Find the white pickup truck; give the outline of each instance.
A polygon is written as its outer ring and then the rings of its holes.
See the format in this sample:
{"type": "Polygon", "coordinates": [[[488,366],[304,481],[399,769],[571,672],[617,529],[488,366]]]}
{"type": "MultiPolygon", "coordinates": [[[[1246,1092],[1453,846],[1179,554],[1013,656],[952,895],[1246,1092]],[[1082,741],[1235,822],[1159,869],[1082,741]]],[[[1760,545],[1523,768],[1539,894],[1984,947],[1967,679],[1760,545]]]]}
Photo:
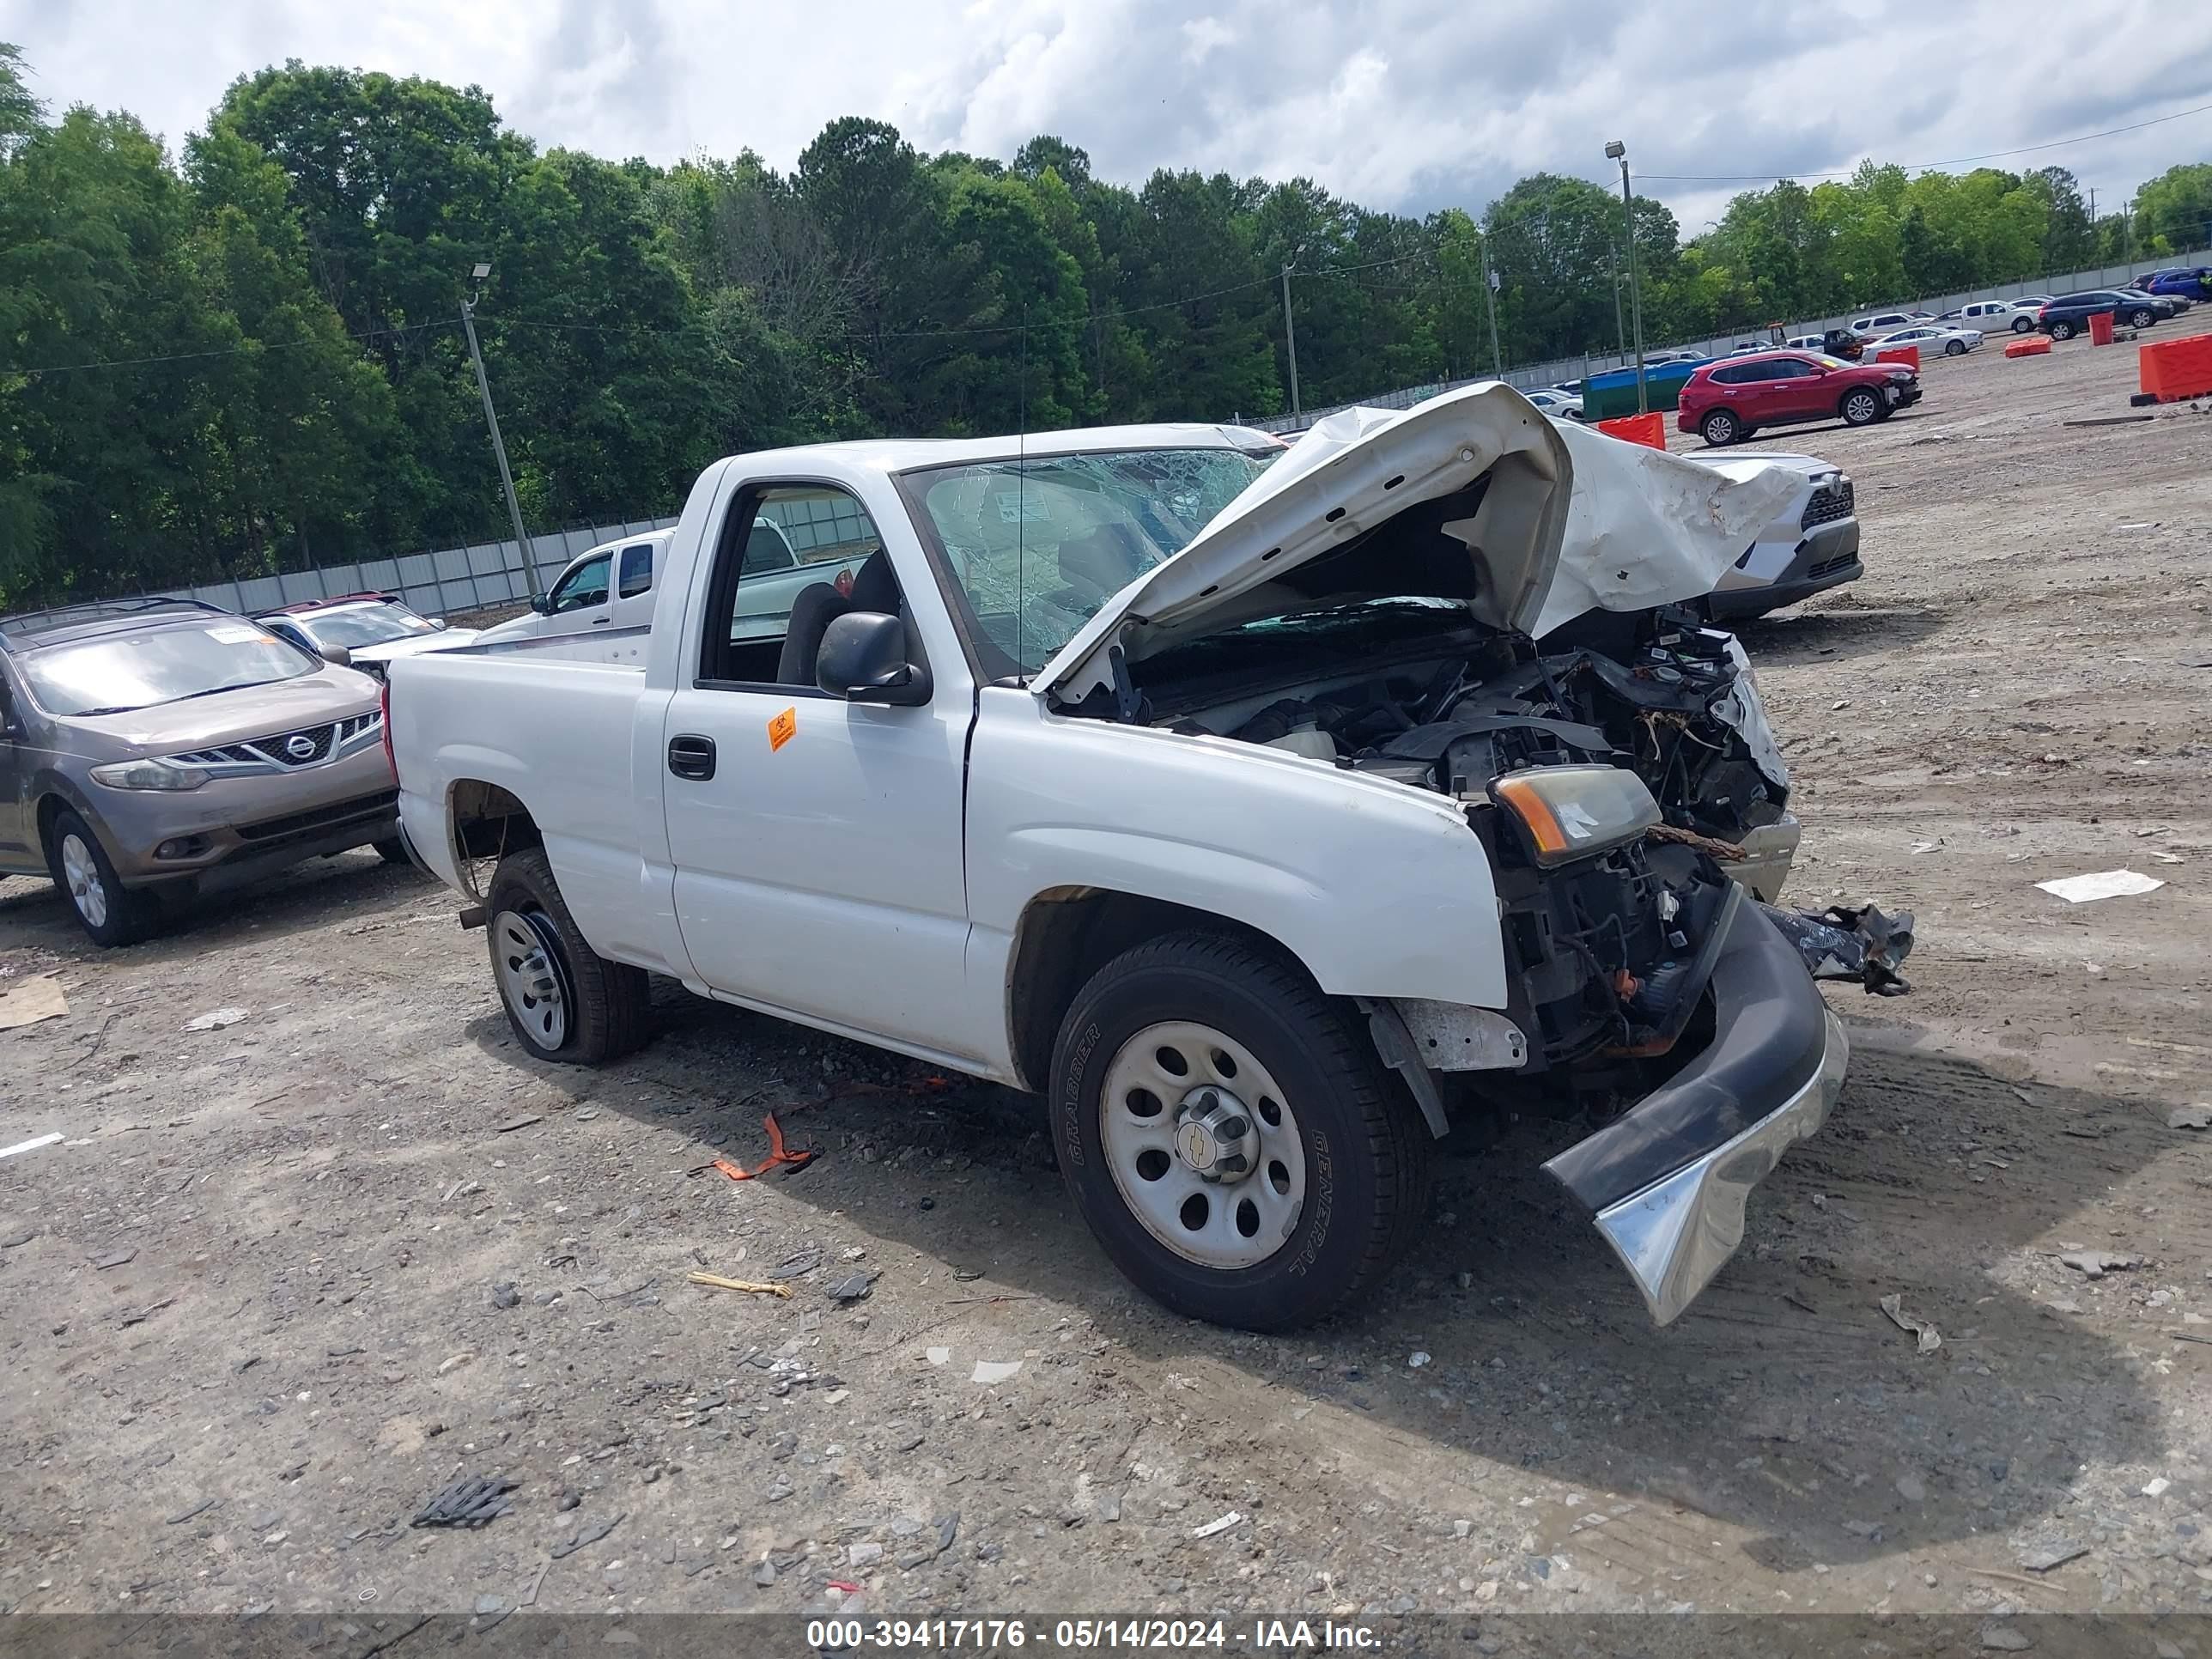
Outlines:
{"type": "Polygon", "coordinates": [[[831,444],[724,459],[698,478],[674,532],[637,666],[556,641],[476,647],[395,662],[386,694],[404,835],[422,864],[469,899],[514,1031],[539,1059],[599,1063],[646,1040],[647,976],[1047,1096],[1056,1154],[1075,1203],[1115,1264],[1170,1308],[1218,1322],[1273,1330],[1320,1318],[1369,1285],[1419,1231],[1434,1142],[1457,1116],[1547,1112],[1576,1138],[1545,1166],[1589,1210],[1659,1321],[1675,1317],[1737,1246],[1749,1188],[1834,1103],[1847,1053],[1813,971],[1890,988],[1908,937],[1871,911],[1808,920],[1768,909],[1723,868],[1763,835],[1770,896],[1796,841],[1786,775],[1735,641],[1663,606],[1704,595],[1798,481],[1712,471],[1547,420],[1511,389],[1491,384],[1401,413],[1347,410],[1291,447],[1240,428],[1151,426],[987,440],[831,444]],[[852,582],[808,586],[768,630],[745,594],[745,550],[762,520],[863,523],[869,550],[852,582]]]}

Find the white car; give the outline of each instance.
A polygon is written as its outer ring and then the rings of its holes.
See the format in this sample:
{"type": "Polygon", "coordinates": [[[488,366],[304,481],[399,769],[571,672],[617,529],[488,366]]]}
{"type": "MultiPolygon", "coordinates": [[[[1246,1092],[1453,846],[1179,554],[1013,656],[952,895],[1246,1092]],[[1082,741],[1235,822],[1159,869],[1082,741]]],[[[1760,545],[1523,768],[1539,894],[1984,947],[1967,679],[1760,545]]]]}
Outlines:
{"type": "Polygon", "coordinates": [[[599,1064],[648,1040],[647,975],[672,975],[696,994],[1041,1094],[1068,1194],[1109,1258],[1182,1316],[1285,1330],[1358,1302],[1421,1236],[1448,1079],[1487,1071],[1512,1086],[1450,1091],[1469,1112],[1593,1106],[1588,1131],[1545,1166],[1595,1222],[1660,1323],[1676,1317],[1738,1247],[1751,1188],[1837,1100],[1849,1042],[1813,982],[1838,941],[1862,978],[1903,950],[1862,915],[1818,924],[1762,907],[1710,854],[1785,814],[1789,777],[1736,642],[1652,609],[1704,595],[1797,483],[1767,468],[1739,477],[1534,413],[1516,390],[1492,381],[1399,412],[1355,408],[1325,417],[1291,450],[1243,428],[1152,425],[994,438],[828,444],[722,459],[696,483],[669,545],[644,662],[611,668],[560,641],[439,653],[395,664],[386,702],[406,840],[489,932],[489,968],[525,1057],[599,1064]],[[780,639],[746,625],[744,556],[751,527],[802,502],[875,538],[849,592],[801,595],[780,639]]]}
{"type": "Polygon", "coordinates": [[[1852,332],[1863,337],[1883,335],[1902,329],[1935,321],[1934,314],[1920,310],[1907,312],[1890,312],[1875,314],[1853,319],[1849,325],[1852,332]]]}
{"type": "Polygon", "coordinates": [[[1978,330],[1985,333],[2008,331],[2021,335],[2035,331],[2040,302],[1994,301],[1972,302],[1943,314],[1937,321],[1943,324],[1978,330]]]}
{"type": "Polygon", "coordinates": [[[1924,356],[1934,353],[1954,357],[1981,348],[1984,335],[1977,328],[1928,322],[1905,328],[1869,341],[1865,348],[1870,357],[1885,348],[1915,347],[1924,356]]]}
{"type": "Polygon", "coordinates": [[[1581,422],[1584,417],[1583,399],[1579,397],[1549,389],[1540,389],[1524,392],[1525,397],[1540,410],[1548,415],[1581,422]]]}
{"type": "Polygon", "coordinates": [[[453,649],[477,638],[477,630],[450,629],[444,620],[422,617],[393,595],[363,592],[322,601],[300,603],[259,613],[253,620],[308,653],[382,678],[391,660],[423,652],[453,649]]]}

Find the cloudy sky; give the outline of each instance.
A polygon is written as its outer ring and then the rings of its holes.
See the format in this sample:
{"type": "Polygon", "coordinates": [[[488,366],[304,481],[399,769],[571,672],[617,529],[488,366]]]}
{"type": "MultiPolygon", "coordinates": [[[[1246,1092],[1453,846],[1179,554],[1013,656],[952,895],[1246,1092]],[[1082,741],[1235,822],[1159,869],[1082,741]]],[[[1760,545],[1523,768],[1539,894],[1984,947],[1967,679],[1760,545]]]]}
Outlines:
{"type": "MultiPolygon", "coordinates": [[[[1364,204],[1417,212],[1453,204],[1477,210],[1518,176],[1540,168],[1606,179],[1603,141],[1624,137],[1639,175],[1758,175],[1849,167],[1864,155],[1911,164],[1982,155],[2136,123],[2212,100],[2212,9],[2193,0],[2095,0],[2083,10],[2002,0],[1772,0],[1757,6],[1675,0],[1476,7],[1447,0],[0,0],[0,38],[21,45],[51,107],[80,101],[131,109],[176,146],[237,75],[292,57],[483,85],[509,122],[541,143],[663,161],[750,147],[786,166],[828,118],[858,112],[890,120],[918,144],[1007,157],[1026,137],[1050,131],[1088,149],[1101,175],[1134,183],[1161,165],[1281,178],[1304,173],[1364,204]],[[2038,21],[2069,9],[2096,27],[2046,30],[2038,21]]],[[[2006,160],[2006,166],[2069,165],[2106,208],[2173,161],[2212,160],[2212,110],[2140,131],[2006,160]]],[[[1650,179],[1692,235],[1743,182],[1650,179]]]]}

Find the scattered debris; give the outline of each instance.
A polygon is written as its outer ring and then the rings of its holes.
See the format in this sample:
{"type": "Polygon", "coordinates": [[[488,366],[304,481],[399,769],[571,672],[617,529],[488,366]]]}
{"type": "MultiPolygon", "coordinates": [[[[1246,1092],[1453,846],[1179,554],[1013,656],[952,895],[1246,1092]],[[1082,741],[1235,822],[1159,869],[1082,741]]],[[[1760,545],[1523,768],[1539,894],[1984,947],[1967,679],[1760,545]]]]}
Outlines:
{"type": "Polygon", "coordinates": [[[234,1007],[223,1007],[199,1015],[187,1022],[184,1029],[191,1032],[204,1032],[222,1030],[248,1018],[248,1010],[234,1007]]]}
{"type": "Polygon", "coordinates": [[[448,1357],[441,1362],[437,1368],[437,1375],[442,1376],[473,1361],[477,1355],[471,1351],[462,1351],[448,1357]]]}
{"type": "Polygon", "coordinates": [[[933,1366],[943,1366],[949,1362],[951,1353],[951,1348],[944,1346],[930,1346],[925,1350],[925,1358],[933,1366]]]}
{"type": "Polygon", "coordinates": [[[2141,1495],[2148,1498],[2155,1498],[2161,1496],[2171,1488],[2172,1483],[2168,1477],[2160,1476],[2151,1480],[2141,1490],[2141,1495]]]}
{"type": "Polygon", "coordinates": [[[1233,1510],[1194,1529],[1191,1535],[1194,1539],[1201,1540],[1215,1536],[1240,1524],[1243,1519],[1241,1512],[1233,1510]]]}
{"type": "Polygon", "coordinates": [[[2090,1547],[2086,1543],[2069,1540],[2026,1553],[2020,1557],[2020,1565],[2028,1571],[2041,1574],[2088,1553],[2090,1547]]]}
{"type": "Polygon", "coordinates": [[[842,1303],[849,1303],[866,1298],[870,1293],[876,1274],[869,1272],[855,1272],[840,1279],[829,1288],[829,1296],[842,1303]]]}
{"type": "Polygon", "coordinates": [[[1431,1363],[1431,1357],[1427,1352],[1416,1350],[1410,1355],[1407,1363],[1410,1368],[1418,1369],[1426,1366],[1431,1363]]]}
{"type": "Polygon", "coordinates": [[[610,1519],[585,1527],[568,1540],[553,1547],[550,1553],[553,1559],[557,1560],[605,1538],[627,1516],[626,1511],[617,1513],[610,1519]]]}
{"type": "Polygon", "coordinates": [[[215,1506],[218,1500],[213,1498],[208,1498],[185,1510],[167,1518],[166,1524],[177,1525],[191,1519],[215,1506]]]}
{"type": "Polygon", "coordinates": [[[2035,883],[2037,888],[2074,904],[2092,902],[2116,896],[2147,894],[2166,884],[2162,880],[2124,868],[2035,883]]]}
{"type": "Polygon", "coordinates": [[[783,1299],[789,1299],[795,1293],[788,1284],[767,1283],[732,1279],[708,1273],[694,1272],[687,1274],[687,1282],[705,1287],[773,1296],[783,1299]]]}
{"type": "Polygon", "coordinates": [[[1018,1359],[1003,1362],[981,1360],[976,1361],[970,1380],[976,1383],[990,1385],[1011,1381],[1020,1373],[1024,1362],[1018,1359]]]}
{"type": "Polygon", "coordinates": [[[69,1007],[57,975],[48,974],[28,978],[9,986],[0,987],[0,1030],[15,1029],[69,1014],[69,1007]]]}
{"type": "Polygon", "coordinates": [[[2212,1103],[2200,1102],[2172,1109],[2166,1120],[2169,1127],[2176,1129],[2212,1129],[2212,1103]]]}
{"type": "Polygon", "coordinates": [[[514,1132],[543,1121],[543,1114],[529,1114],[516,1118],[498,1126],[495,1133],[504,1133],[514,1132]]]}
{"type": "Polygon", "coordinates": [[[95,1270],[105,1270],[128,1264],[134,1259],[137,1253],[135,1248],[124,1248],[108,1251],[88,1259],[95,1270]]]}
{"type": "Polygon", "coordinates": [[[461,1527],[479,1528],[513,1510],[513,1504],[505,1501],[505,1495],[517,1488],[517,1480],[479,1476],[463,1476],[433,1496],[409,1523],[413,1528],[461,1527]]]}
{"type": "Polygon", "coordinates": [[[1899,1329],[1916,1334],[1918,1352],[1924,1355],[1936,1352],[1942,1346],[1942,1337],[1933,1322],[1904,1312],[1901,1294],[1891,1294],[1880,1298],[1879,1307],[1899,1329]]]}
{"type": "Polygon", "coordinates": [[[800,1278],[820,1265],[823,1254],[818,1250],[803,1250],[786,1258],[769,1272],[769,1278],[780,1281],[800,1278]]]}
{"type": "Polygon", "coordinates": [[[1763,904],[1760,910],[1790,940],[1814,979],[1857,982],[1871,994],[1888,996],[1905,995],[1911,988],[1899,971],[1914,945],[1914,917],[1908,910],[1887,915],[1873,905],[1857,908],[1833,905],[1822,911],[1790,911],[1763,904]]]}
{"type": "Polygon", "coordinates": [[[2057,1259],[2064,1265],[2073,1268],[2092,1279],[2100,1279],[2108,1273],[2129,1270],[2143,1265],[2143,1257],[2100,1250],[2077,1250],[2059,1253],[2057,1259]]]}
{"type": "Polygon", "coordinates": [[[2033,1646],[2032,1639],[2023,1632],[2009,1626],[1990,1624],[1982,1627],[1979,1632],[1980,1644],[1984,1650],[2013,1652],[2026,1651],[2033,1646]]]}
{"type": "Polygon", "coordinates": [[[493,1285],[489,1295],[489,1302],[492,1308],[498,1310],[510,1310],[520,1305],[520,1297],[518,1288],[513,1281],[502,1281],[493,1285]]]}
{"type": "Polygon", "coordinates": [[[0,1149],[0,1158],[6,1158],[60,1142],[64,1138],[60,1132],[53,1132],[28,1139],[0,1149]]]}

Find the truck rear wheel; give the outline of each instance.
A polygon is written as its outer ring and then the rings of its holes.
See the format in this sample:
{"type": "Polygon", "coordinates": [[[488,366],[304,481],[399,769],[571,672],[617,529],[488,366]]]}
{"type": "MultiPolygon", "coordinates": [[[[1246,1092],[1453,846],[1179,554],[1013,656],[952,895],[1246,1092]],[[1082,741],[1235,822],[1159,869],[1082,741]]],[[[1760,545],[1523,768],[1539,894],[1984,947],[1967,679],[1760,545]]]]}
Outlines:
{"type": "Polygon", "coordinates": [[[1402,1091],[1382,1070],[1358,1019],[1322,995],[1297,968],[1221,934],[1183,933],[1143,943],[1107,963],[1077,995],[1060,1030],[1052,1066],[1053,1133],[1062,1175],[1084,1218],[1116,1266],[1139,1287],[1178,1314],[1261,1332],[1290,1329],[1322,1319],[1370,1287],[1406,1249],[1426,1208],[1431,1146],[1402,1091]]]}
{"type": "Polygon", "coordinates": [[[534,1057],[553,1062],[593,1065],[630,1053],[644,1042],[649,987],[644,970],[602,957],[593,951],[574,922],[542,849],[534,848],[507,855],[497,866],[488,895],[489,955],[495,981],[514,1032],[534,1057]]]}

